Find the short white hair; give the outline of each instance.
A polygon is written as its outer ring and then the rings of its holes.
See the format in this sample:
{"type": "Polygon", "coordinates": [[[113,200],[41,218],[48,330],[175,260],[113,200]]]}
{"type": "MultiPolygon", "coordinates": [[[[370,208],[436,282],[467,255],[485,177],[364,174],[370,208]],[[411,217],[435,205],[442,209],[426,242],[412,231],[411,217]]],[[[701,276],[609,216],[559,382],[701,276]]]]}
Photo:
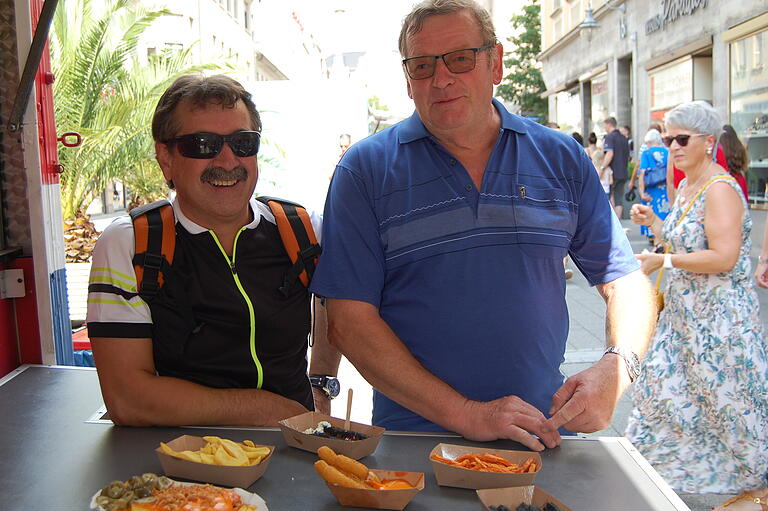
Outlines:
{"type": "Polygon", "coordinates": [[[657,145],[661,145],[663,143],[661,135],[659,131],[655,129],[651,129],[644,135],[644,142],[648,143],[652,143],[657,145]]]}
{"type": "Polygon", "coordinates": [[[698,100],[679,105],[671,110],[666,114],[665,123],[667,127],[673,126],[678,128],[690,130],[700,134],[711,135],[718,137],[722,131],[723,122],[717,110],[706,101],[698,100]]]}

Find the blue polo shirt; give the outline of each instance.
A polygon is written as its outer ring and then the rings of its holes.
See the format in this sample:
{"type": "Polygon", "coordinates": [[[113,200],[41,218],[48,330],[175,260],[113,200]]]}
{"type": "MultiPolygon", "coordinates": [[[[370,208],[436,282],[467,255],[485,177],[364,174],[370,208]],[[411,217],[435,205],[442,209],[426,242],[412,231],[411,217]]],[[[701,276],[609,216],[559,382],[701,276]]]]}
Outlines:
{"type": "MultiPolygon", "coordinates": [[[[417,114],[352,146],[336,168],[326,203],[323,228],[323,252],[310,289],[319,296],[364,301],[378,307],[381,316],[424,367],[469,399],[486,401],[514,394],[547,413],[553,393],[564,382],[559,367],[563,361],[569,326],[562,258],[568,253],[592,285],[608,282],[639,268],[625,234],[611,208],[592,165],[582,148],[570,137],[509,113],[494,99],[494,104],[501,116],[501,128],[478,191],[464,167],[426,129],[417,114]]],[[[393,430],[439,431],[443,429],[375,391],[372,423],[393,430]]]]}

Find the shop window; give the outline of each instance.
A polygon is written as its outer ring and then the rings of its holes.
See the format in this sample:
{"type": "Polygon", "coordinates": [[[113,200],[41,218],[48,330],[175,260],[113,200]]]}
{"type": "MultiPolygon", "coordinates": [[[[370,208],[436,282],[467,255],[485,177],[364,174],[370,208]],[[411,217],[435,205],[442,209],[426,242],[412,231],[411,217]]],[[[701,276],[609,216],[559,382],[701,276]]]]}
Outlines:
{"type": "Polygon", "coordinates": [[[608,77],[607,73],[602,73],[593,78],[591,82],[591,118],[592,122],[591,131],[595,132],[599,137],[603,135],[604,131],[602,121],[610,116],[609,110],[608,77]]]}
{"type": "Polygon", "coordinates": [[[731,44],[732,72],[732,77],[741,78],[746,75],[746,40],[741,40],[731,44]]]}
{"type": "Polygon", "coordinates": [[[691,101],[694,96],[693,84],[694,78],[693,59],[688,56],[681,60],[649,71],[650,97],[650,106],[652,111],[665,111],[684,102],[691,101]]]}
{"type": "Polygon", "coordinates": [[[764,63],[763,61],[765,53],[765,49],[764,34],[761,33],[756,35],[753,42],[752,57],[752,72],[754,73],[762,71],[764,63]]]}
{"type": "Polygon", "coordinates": [[[730,74],[731,92],[731,123],[747,147],[749,162],[747,178],[750,202],[768,207],[768,71],[765,60],[768,49],[768,30],[764,30],[730,44],[731,64],[730,74]]]}

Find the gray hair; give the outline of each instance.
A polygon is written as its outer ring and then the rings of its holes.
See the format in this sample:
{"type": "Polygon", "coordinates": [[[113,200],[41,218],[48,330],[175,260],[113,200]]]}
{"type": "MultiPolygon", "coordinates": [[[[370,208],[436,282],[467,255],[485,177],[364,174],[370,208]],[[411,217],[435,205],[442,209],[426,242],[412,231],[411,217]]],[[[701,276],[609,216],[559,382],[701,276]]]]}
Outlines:
{"type": "Polygon", "coordinates": [[[717,139],[722,131],[723,122],[720,115],[715,108],[705,101],[698,100],[681,104],[669,111],[666,115],[665,121],[667,128],[672,126],[693,131],[698,134],[713,135],[717,139]]]}
{"type": "Polygon", "coordinates": [[[659,131],[655,129],[649,129],[647,133],[645,134],[644,138],[644,142],[651,143],[656,145],[660,145],[663,143],[661,135],[659,131]]]}
{"type": "Polygon", "coordinates": [[[464,10],[469,10],[477,21],[482,33],[483,46],[494,44],[497,40],[492,19],[486,10],[473,0],[425,0],[413,7],[412,11],[404,18],[399,38],[399,50],[402,57],[407,59],[407,39],[420,31],[426,18],[437,15],[452,14],[464,10]]]}

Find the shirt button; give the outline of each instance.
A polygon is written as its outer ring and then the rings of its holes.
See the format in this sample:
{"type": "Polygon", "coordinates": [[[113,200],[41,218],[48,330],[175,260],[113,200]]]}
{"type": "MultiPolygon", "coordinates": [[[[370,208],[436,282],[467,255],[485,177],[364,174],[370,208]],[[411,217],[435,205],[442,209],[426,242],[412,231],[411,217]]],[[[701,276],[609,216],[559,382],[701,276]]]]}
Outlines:
{"type": "Polygon", "coordinates": [[[471,191],[472,189],[472,185],[468,184],[465,187],[466,191],[471,191]]]}

